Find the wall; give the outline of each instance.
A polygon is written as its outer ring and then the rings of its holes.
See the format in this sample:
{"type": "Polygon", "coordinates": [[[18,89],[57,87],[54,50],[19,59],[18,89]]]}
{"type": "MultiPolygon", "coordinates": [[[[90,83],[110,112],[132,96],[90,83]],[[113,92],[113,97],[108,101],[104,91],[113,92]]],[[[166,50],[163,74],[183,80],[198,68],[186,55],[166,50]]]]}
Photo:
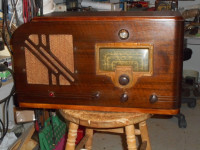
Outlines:
{"type": "MultiPolygon", "coordinates": [[[[200,45],[190,45],[193,44],[200,44],[200,38],[198,39],[187,39],[187,47],[192,49],[193,50],[193,54],[191,59],[187,61],[184,61],[183,69],[192,70],[196,70],[200,72],[200,45]]],[[[196,1],[179,1],[179,8],[182,7],[190,7],[188,6],[199,4],[200,6],[200,1],[198,0],[194,0],[196,1]]]]}
{"type": "MultiPolygon", "coordinates": [[[[179,5],[179,8],[184,7],[191,6],[189,5],[199,4],[200,3],[199,0],[194,0],[196,1],[178,1],[179,5]]],[[[155,0],[148,0],[146,0],[151,2],[149,3],[155,3],[155,0]]]]}
{"type": "Polygon", "coordinates": [[[200,44],[200,38],[198,39],[188,39],[187,42],[187,47],[192,49],[193,51],[192,58],[190,60],[184,61],[183,69],[186,70],[195,70],[199,72],[200,72],[200,60],[199,62],[200,58],[200,45],[189,45],[192,44],[200,44]]]}
{"type": "Polygon", "coordinates": [[[177,2],[179,3],[179,8],[184,7],[186,7],[197,4],[200,4],[200,1],[198,0],[194,0],[196,1],[181,1],[177,2]]]}

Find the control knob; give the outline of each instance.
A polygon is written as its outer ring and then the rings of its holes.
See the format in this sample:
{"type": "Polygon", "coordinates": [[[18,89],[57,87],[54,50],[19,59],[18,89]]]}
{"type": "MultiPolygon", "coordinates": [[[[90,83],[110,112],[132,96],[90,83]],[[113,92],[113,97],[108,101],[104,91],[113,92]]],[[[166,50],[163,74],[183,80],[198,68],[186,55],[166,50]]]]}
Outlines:
{"type": "Polygon", "coordinates": [[[128,75],[124,74],[120,76],[119,79],[119,83],[124,86],[128,84],[130,80],[128,75]]]}

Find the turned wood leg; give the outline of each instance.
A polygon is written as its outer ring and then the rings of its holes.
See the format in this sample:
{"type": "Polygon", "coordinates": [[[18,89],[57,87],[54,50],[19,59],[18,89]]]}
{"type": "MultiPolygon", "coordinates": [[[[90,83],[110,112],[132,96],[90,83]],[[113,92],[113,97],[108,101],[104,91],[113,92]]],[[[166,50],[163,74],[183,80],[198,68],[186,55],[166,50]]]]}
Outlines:
{"type": "Polygon", "coordinates": [[[127,140],[128,150],[137,150],[136,141],[135,133],[135,129],[134,125],[130,125],[125,127],[126,135],[127,140]]]}
{"type": "Polygon", "coordinates": [[[149,138],[148,131],[146,123],[146,121],[142,121],[144,122],[139,123],[139,128],[141,132],[141,134],[142,142],[146,141],[147,142],[147,146],[146,150],[151,150],[151,147],[149,138]]]}
{"type": "Polygon", "coordinates": [[[75,144],[77,136],[78,125],[71,122],[70,121],[69,127],[68,136],[66,145],[65,150],[75,150],[75,144]]]}
{"type": "Polygon", "coordinates": [[[92,150],[92,146],[93,136],[93,129],[88,129],[87,127],[86,131],[86,135],[88,135],[88,139],[85,145],[85,148],[88,150],[92,150]]]}

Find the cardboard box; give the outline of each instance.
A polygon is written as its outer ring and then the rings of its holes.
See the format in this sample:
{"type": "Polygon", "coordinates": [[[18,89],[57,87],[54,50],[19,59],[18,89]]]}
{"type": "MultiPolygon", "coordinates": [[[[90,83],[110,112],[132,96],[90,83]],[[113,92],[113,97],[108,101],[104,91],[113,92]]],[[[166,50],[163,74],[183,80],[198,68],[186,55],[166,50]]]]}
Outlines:
{"type": "Polygon", "coordinates": [[[35,114],[33,110],[23,110],[19,109],[21,110],[15,110],[15,115],[16,123],[20,123],[29,122],[35,121],[35,114]]]}

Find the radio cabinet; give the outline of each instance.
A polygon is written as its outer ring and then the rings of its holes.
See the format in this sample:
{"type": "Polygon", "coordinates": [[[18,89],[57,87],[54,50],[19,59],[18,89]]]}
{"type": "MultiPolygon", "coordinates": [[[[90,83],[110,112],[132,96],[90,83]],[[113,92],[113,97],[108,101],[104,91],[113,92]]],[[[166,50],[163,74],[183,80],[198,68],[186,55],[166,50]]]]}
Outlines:
{"type": "Polygon", "coordinates": [[[22,25],[14,32],[11,41],[12,48],[14,52],[13,58],[14,62],[14,66],[16,93],[15,97],[21,107],[42,108],[61,109],[59,108],[103,111],[136,112],[141,112],[159,114],[178,114],[180,106],[180,94],[182,71],[183,20],[178,12],[158,12],[75,12],[62,14],[57,13],[46,16],[35,18],[30,22],[22,25]]]}

